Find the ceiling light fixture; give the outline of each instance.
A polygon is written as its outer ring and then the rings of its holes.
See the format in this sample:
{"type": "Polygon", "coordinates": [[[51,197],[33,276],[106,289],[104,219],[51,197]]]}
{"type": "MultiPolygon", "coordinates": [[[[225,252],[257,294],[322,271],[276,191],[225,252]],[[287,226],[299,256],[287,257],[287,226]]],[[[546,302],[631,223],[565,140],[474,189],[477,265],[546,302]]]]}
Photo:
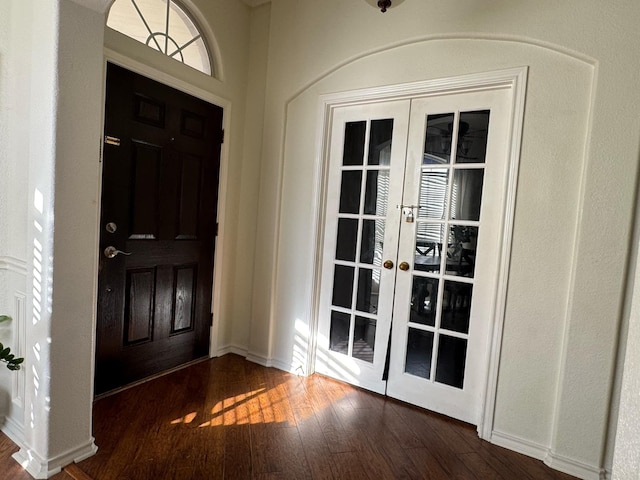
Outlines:
{"type": "Polygon", "coordinates": [[[369,4],[375,7],[380,9],[384,13],[389,9],[398,5],[405,0],[366,0],[369,4]]]}
{"type": "Polygon", "coordinates": [[[381,8],[381,12],[386,12],[388,7],[391,7],[392,3],[391,0],[379,0],[377,3],[378,7],[381,8]]]}

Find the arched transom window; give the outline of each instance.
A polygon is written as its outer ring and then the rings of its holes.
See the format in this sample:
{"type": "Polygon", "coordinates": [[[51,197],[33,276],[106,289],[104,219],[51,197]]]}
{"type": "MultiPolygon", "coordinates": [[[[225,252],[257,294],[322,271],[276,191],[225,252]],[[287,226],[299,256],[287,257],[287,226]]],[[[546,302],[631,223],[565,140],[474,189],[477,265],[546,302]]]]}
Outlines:
{"type": "Polygon", "coordinates": [[[171,0],[116,0],[110,9],[107,21],[107,26],[124,34],[172,58],[203,72],[208,75],[212,74],[211,62],[206,43],[201,32],[186,10],[171,0]]]}

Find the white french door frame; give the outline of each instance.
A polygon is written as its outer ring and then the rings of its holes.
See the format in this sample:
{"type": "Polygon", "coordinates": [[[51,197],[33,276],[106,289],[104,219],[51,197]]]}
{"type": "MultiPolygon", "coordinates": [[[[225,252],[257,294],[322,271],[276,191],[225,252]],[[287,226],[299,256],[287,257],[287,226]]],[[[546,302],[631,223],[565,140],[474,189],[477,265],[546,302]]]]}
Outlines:
{"type": "Polygon", "coordinates": [[[315,370],[320,306],[320,295],[326,215],[326,205],[329,169],[330,137],[334,110],[340,107],[398,100],[419,98],[492,89],[507,89],[511,91],[509,131],[508,135],[506,189],[502,211],[497,283],[495,290],[493,321],[486,339],[487,359],[485,385],[481,400],[480,418],[477,427],[480,438],[490,440],[493,429],[496,393],[505,311],[516,196],[517,179],[519,166],[528,68],[526,66],[509,69],[389,86],[373,88],[323,95],[319,97],[317,140],[314,177],[316,181],[314,205],[316,213],[315,224],[314,267],[312,311],[307,359],[307,372],[312,374],[315,370]]]}

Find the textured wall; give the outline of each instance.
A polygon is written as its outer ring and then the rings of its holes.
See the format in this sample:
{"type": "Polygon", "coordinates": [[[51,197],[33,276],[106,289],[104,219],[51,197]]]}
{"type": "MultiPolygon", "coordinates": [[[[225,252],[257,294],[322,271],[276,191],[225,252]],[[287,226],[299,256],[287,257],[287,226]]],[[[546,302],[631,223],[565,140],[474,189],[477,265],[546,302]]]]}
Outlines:
{"type": "MultiPolygon", "coordinates": [[[[624,286],[640,139],[640,101],[635,93],[640,72],[640,54],[628,45],[640,45],[640,6],[632,0],[606,4],[595,0],[544,1],[490,0],[480,4],[473,0],[407,2],[383,15],[363,2],[278,0],[253,16],[242,2],[193,0],[193,5],[215,35],[224,69],[223,81],[188,76],[128,40],[108,35],[107,47],[229,101],[228,163],[224,261],[216,269],[222,280],[218,343],[226,349],[248,349],[252,358],[292,367],[297,325],[304,332],[312,312],[311,278],[315,259],[309,248],[311,186],[318,123],[317,98],[318,94],[525,65],[531,66],[523,145],[523,160],[514,235],[514,246],[495,427],[516,442],[559,466],[572,459],[586,472],[598,476],[607,441],[605,434],[624,286]]],[[[53,328],[32,333],[35,340],[55,340],[39,392],[51,391],[60,416],[51,421],[51,438],[61,441],[50,449],[48,436],[36,436],[36,451],[51,455],[75,443],[90,427],[91,349],[94,306],[98,174],[96,165],[101,109],[102,50],[97,15],[68,0],[62,1],[64,32],[56,32],[56,7],[48,4],[33,17],[35,1],[14,0],[0,4],[1,23],[15,17],[8,34],[3,27],[0,55],[0,140],[2,172],[30,186],[13,211],[11,194],[0,197],[0,226],[11,225],[9,238],[1,237],[0,254],[30,260],[31,251],[33,186],[41,185],[47,206],[56,202],[56,222],[45,217],[46,252],[54,254],[53,328]],[[16,123],[9,111],[11,97],[28,101],[16,123]],[[6,71],[7,61],[32,74],[28,83],[6,71]],[[71,430],[62,431],[65,418],[77,408],[80,413],[71,430]],[[63,47],[59,66],[54,64],[58,40],[63,47]],[[63,402],[69,386],[75,397],[68,405],[63,402]],[[22,172],[25,157],[30,165],[28,178],[22,172]],[[65,360],[79,364],[65,373],[65,360]],[[61,92],[51,88],[62,79],[61,92]],[[48,386],[49,373],[58,377],[48,386]],[[75,375],[85,380],[72,385],[75,375]],[[26,142],[6,142],[13,137],[26,142]]],[[[46,402],[38,397],[38,414],[48,419],[46,402]]],[[[109,2],[88,0],[98,10],[109,2]]]]}
{"type": "Polygon", "coordinates": [[[640,258],[638,258],[635,268],[633,295],[626,348],[626,354],[620,404],[613,469],[613,480],[635,480],[640,479],[640,332],[640,258]]]}
{"type": "MultiPolygon", "coordinates": [[[[3,76],[0,113],[3,181],[12,184],[2,199],[1,226],[10,226],[0,254],[0,273],[4,287],[7,277],[3,270],[5,249],[13,245],[16,262],[29,266],[19,285],[10,286],[7,298],[22,290],[28,294],[26,326],[27,357],[24,431],[19,431],[24,447],[18,455],[35,477],[42,478],[61,465],[94,452],[91,424],[98,246],[100,159],[104,72],[103,13],[110,0],[45,2],[13,0],[2,3],[3,37],[0,60],[3,76]],[[11,197],[11,189],[24,190],[21,197],[11,197]]],[[[244,187],[251,212],[255,212],[255,185],[242,185],[243,131],[249,62],[250,9],[241,2],[201,2],[193,8],[202,23],[215,18],[205,29],[214,40],[223,75],[221,80],[187,72],[191,70],[115,34],[109,45],[111,56],[126,60],[118,50],[125,51],[133,64],[154,68],[159,79],[193,87],[218,98],[225,108],[225,124],[229,129],[223,149],[225,157],[221,190],[230,197],[219,217],[225,228],[228,248],[216,270],[223,291],[217,311],[226,321],[219,330],[222,337],[213,339],[224,346],[234,343],[234,313],[249,315],[250,305],[242,298],[234,305],[235,281],[246,286],[245,275],[252,275],[248,268],[236,274],[234,270],[235,257],[253,251],[254,236],[238,243],[239,193],[244,187]]],[[[247,345],[246,328],[242,337],[237,343],[247,345]]]]}
{"type": "Polygon", "coordinates": [[[308,325],[313,299],[310,289],[314,259],[308,250],[311,215],[309,210],[311,161],[316,153],[317,105],[313,95],[523,65],[531,66],[526,110],[512,262],[495,425],[505,443],[543,458],[558,468],[570,469],[577,465],[580,474],[597,478],[604,463],[611,390],[624,294],[624,283],[636,183],[640,120],[634,112],[640,107],[633,80],[640,77],[638,53],[627,46],[640,42],[635,24],[640,20],[640,6],[630,1],[604,5],[596,1],[541,2],[505,1],[406,2],[383,15],[361,2],[306,2],[283,0],[272,3],[269,63],[258,234],[263,241],[257,246],[252,329],[263,343],[253,346],[279,365],[290,365],[298,324],[308,325]]]}

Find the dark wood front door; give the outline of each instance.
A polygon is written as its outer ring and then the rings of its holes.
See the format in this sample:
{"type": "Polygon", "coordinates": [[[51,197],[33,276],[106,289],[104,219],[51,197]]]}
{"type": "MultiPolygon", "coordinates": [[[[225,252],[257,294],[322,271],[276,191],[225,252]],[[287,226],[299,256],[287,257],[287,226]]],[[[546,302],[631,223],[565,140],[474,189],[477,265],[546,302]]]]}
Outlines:
{"type": "Polygon", "coordinates": [[[220,152],[222,137],[222,109],[184,93],[109,63],[107,73],[104,155],[100,233],[100,261],[95,386],[97,395],[208,355],[220,152]]]}

